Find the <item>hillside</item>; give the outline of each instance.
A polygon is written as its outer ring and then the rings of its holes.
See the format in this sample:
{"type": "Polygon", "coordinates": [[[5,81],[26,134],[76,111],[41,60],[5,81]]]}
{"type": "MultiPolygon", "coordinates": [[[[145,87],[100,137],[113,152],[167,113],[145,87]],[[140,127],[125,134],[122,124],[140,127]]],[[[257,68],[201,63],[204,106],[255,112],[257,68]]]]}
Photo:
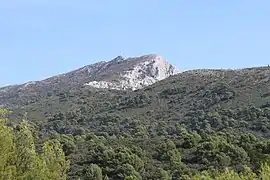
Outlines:
{"type": "MultiPolygon", "coordinates": [[[[39,119],[37,117],[48,118],[49,114],[58,112],[65,113],[65,111],[71,112],[76,110],[82,108],[93,116],[97,116],[101,114],[105,114],[109,115],[111,113],[120,115],[124,117],[144,119],[153,119],[159,121],[175,122],[179,123],[190,117],[190,112],[208,111],[222,109],[235,109],[242,108],[249,105],[253,105],[257,107],[267,106],[270,99],[269,86],[270,69],[266,68],[255,68],[239,70],[197,70],[184,72],[143,89],[132,92],[111,90],[91,89],[84,87],[80,89],[74,89],[63,91],[57,95],[51,97],[47,97],[32,105],[23,107],[26,109],[31,109],[28,114],[30,118],[39,119]],[[33,112],[37,113],[42,112],[35,117],[30,117],[33,112]]],[[[94,128],[93,131],[101,131],[94,128]]],[[[190,123],[188,119],[186,123],[190,123]]],[[[151,124],[151,120],[147,123],[151,124]]]]}
{"type": "Polygon", "coordinates": [[[211,172],[220,171],[227,167],[231,168],[237,172],[244,172],[247,166],[257,173],[262,162],[270,162],[269,144],[270,128],[270,70],[267,66],[236,70],[195,70],[183,72],[160,81],[149,86],[132,91],[128,91],[103,88],[90,88],[86,86],[65,89],[50,96],[44,96],[34,103],[28,105],[12,108],[11,118],[14,122],[24,117],[35,124],[41,139],[54,138],[60,139],[64,146],[64,150],[67,156],[71,161],[71,169],[69,173],[69,179],[87,179],[87,172],[91,172],[88,168],[94,164],[102,170],[103,176],[112,179],[124,179],[131,176],[135,179],[174,179],[189,179],[195,174],[207,170],[211,172]]]}

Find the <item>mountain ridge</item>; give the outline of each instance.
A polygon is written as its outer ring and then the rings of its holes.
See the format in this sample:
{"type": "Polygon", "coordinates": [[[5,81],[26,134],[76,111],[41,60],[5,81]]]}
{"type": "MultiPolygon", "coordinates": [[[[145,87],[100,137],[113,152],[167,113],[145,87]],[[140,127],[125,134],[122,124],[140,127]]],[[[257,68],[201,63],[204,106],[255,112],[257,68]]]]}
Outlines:
{"type": "Polygon", "coordinates": [[[18,101],[27,101],[23,103],[29,104],[37,101],[37,96],[44,96],[67,89],[85,86],[92,88],[96,88],[122,90],[136,90],[147,86],[180,72],[176,67],[170,64],[160,56],[155,54],[150,54],[144,56],[125,58],[119,56],[109,61],[102,61],[82,67],[72,71],[54,76],[38,81],[30,81],[22,84],[12,85],[0,88],[0,105],[7,105],[16,103],[18,101]],[[9,103],[10,101],[14,101],[14,103],[9,103]]]}

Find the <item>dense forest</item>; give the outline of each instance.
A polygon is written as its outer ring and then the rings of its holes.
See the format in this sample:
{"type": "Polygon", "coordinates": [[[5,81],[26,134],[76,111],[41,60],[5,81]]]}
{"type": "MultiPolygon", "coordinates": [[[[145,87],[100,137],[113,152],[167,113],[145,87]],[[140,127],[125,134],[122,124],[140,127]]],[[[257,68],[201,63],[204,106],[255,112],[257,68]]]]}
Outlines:
{"type": "Polygon", "coordinates": [[[7,107],[9,114],[2,112],[3,116],[0,129],[0,138],[1,148],[0,171],[2,179],[46,179],[105,180],[141,180],[146,179],[159,180],[208,180],[212,179],[223,180],[233,180],[270,179],[270,78],[270,71],[268,67],[235,70],[206,70],[185,72],[140,90],[134,91],[120,91],[93,89],[84,87],[76,87],[68,89],[55,89],[44,96],[31,96],[36,100],[32,103],[23,98],[17,101],[17,106],[7,107]]]}

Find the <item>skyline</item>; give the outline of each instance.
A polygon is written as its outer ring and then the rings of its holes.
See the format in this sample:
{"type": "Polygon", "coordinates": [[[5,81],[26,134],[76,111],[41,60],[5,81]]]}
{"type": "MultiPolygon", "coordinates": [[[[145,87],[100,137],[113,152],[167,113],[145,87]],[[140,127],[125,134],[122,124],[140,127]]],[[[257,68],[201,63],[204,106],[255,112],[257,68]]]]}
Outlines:
{"type": "MultiPolygon", "coordinates": [[[[51,77],[56,76],[63,74],[68,73],[72,71],[77,70],[85,66],[92,65],[92,64],[89,64],[78,67],[75,67],[74,69],[64,72],[56,73],[58,74],[51,75],[47,77],[43,77],[42,79],[34,79],[19,83],[15,84],[8,84],[0,86],[0,88],[8,86],[17,85],[18,85],[30,82],[41,81],[51,77]]],[[[183,70],[179,68],[176,64],[171,64],[180,70],[180,73],[182,73],[186,71],[192,70],[205,69],[211,69],[218,70],[216,69],[229,70],[236,70],[249,68],[264,67],[269,66],[269,64],[267,64],[260,66],[245,67],[233,68],[217,68],[219,67],[213,68],[199,68],[189,69],[185,69],[183,70]]],[[[126,57],[122,55],[118,55],[124,57],[126,59],[131,58],[138,57],[146,55],[152,55],[150,54],[143,54],[139,56],[126,57]]],[[[117,56],[113,58],[112,58],[109,60],[102,60],[107,62],[112,60],[117,57],[117,56]]],[[[93,63],[102,62],[100,61],[96,61],[93,63]]],[[[170,63],[168,60],[164,59],[165,60],[170,63]]]]}
{"type": "Polygon", "coordinates": [[[251,0],[229,0],[225,2],[217,2],[213,0],[201,1],[175,1],[167,2],[160,0],[144,0],[131,1],[117,0],[113,2],[103,1],[91,1],[82,0],[78,1],[66,0],[42,0],[38,1],[30,0],[21,1],[17,0],[12,1],[4,0],[0,4],[0,20],[2,24],[0,31],[0,87],[13,84],[20,84],[25,82],[39,80],[76,69],[100,61],[108,61],[120,55],[127,57],[141,56],[147,54],[159,54],[166,60],[178,67],[181,71],[193,69],[216,68],[226,69],[230,68],[235,69],[262,66],[269,64],[270,50],[270,23],[268,19],[270,15],[268,9],[270,2],[262,0],[256,2],[251,0]]]}

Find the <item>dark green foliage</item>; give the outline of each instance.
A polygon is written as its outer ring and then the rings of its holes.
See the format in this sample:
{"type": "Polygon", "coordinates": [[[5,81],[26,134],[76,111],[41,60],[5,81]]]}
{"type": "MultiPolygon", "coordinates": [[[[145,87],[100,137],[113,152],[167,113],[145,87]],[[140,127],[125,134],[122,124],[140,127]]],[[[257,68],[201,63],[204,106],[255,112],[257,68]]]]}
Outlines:
{"type": "Polygon", "coordinates": [[[1,116],[6,115],[6,111],[0,109],[0,152],[1,156],[0,161],[0,179],[4,180],[65,180],[67,177],[67,172],[69,168],[69,161],[67,161],[62,149],[62,145],[56,140],[50,140],[43,143],[42,151],[40,152],[37,151],[31,129],[28,123],[24,121],[18,125],[18,128],[10,127],[6,125],[7,118],[1,116]]]}
{"type": "Polygon", "coordinates": [[[269,68],[256,68],[237,71],[209,70],[185,72],[144,89],[131,92],[100,90],[81,88],[56,92],[41,98],[35,103],[19,108],[13,109],[12,120],[22,116],[24,112],[28,112],[28,119],[33,121],[39,127],[40,137],[44,138],[53,137],[58,139],[63,145],[64,151],[71,162],[71,169],[68,174],[68,179],[136,179],[189,179],[199,172],[206,171],[211,174],[222,171],[226,168],[234,169],[234,173],[230,171],[224,173],[235,177],[237,173],[244,173],[248,167],[255,173],[259,173],[262,162],[269,163],[270,155],[270,97],[269,68]]]}

